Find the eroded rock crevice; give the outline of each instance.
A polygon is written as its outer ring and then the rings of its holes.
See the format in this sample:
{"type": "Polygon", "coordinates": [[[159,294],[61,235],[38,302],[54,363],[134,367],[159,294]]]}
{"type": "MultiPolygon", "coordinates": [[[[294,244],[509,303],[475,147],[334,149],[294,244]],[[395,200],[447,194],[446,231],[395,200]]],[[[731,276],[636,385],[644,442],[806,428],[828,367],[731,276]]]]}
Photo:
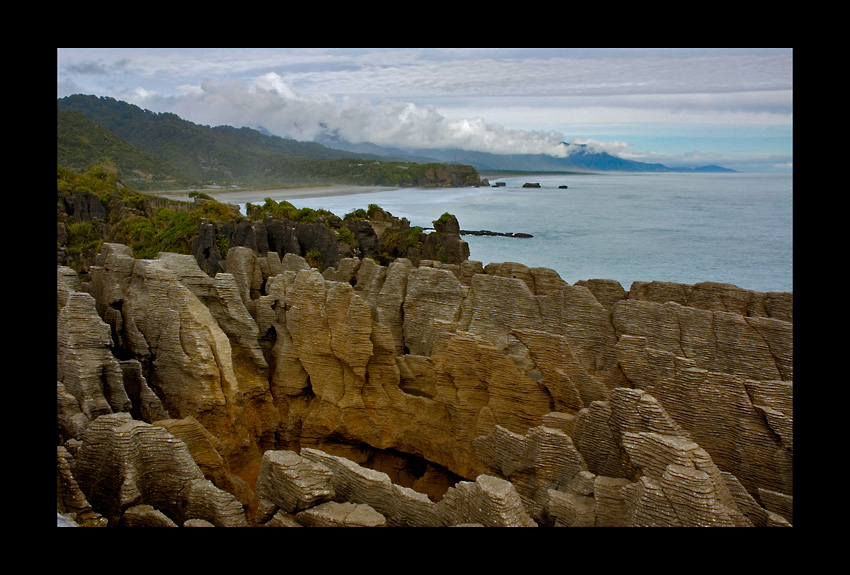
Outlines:
{"type": "Polygon", "coordinates": [[[635,284],[629,292],[602,279],[568,285],[554,271],[515,263],[489,264],[398,258],[384,266],[369,258],[341,257],[320,272],[294,253],[231,246],[217,273],[205,273],[196,257],[164,253],[152,260],[135,260],[125,245],[105,243],[90,267],[90,283],[81,283],[71,269],[58,266],[58,411],[60,510],[81,524],[341,525],[400,526],[504,525],[541,526],[721,525],[786,525],[793,498],[792,315],[790,294],[761,294],[723,284],[635,284]]]}

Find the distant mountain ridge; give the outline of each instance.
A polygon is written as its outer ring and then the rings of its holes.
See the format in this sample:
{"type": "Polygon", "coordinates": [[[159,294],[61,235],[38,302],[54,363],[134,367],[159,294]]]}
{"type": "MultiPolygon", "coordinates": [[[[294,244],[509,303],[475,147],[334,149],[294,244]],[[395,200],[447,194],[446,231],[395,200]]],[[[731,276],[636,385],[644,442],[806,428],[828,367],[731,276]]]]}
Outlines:
{"type": "MultiPolygon", "coordinates": [[[[176,177],[180,184],[202,185],[212,183],[225,184],[249,182],[262,183],[268,173],[273,178],[281,172],[304,170],[303,160],[335,160],[350,158],[352,154],[330,149],[319,144],[298,142],[264,134],[252,129],[226,126],[209,127],[195,124],[170,113],[157,114],[116,99],[84,95],[75,95],[57,100],[59,161],[78,162],[103,157],[115,152],[115,139],[127,143],[122,151],[127,154],[130,147],[137,151],[136,163],[142,157],[155,157],[167,165],[148,178],[162,184],[176,177]],[[113,135],[109,150],[104,149],[101,138],[94,139],[90,136],[98,129],[113,135]],[[80,119],[70,116],[75,111],[89,120],[93,125],[84,126],[80,119]],[[73,149],[73,158],[62,153],[73,149]],[[86,135],[81,138],[79,130],[84,130],[86,135]]],[[[71,169],[87,166],[65,165],[71,169]]]]}
{"type": "Polygon", "coordinates": [[[129,184],[141,190],[171,189],[192,186],[231,186],[255,188],[334,184],[432,187],[479,185],[482,181],[472,166],[443,162],[411,163],[371,154],[361,154],[332,149],[315,142],[301,142],[274,136],[256,129],[198,125],[170,113],[155,113],[112,98],[87,95],[75,95],[57,100],[57,143],[58,165],[80,171],[95,163],[109,162],[129,184]]]}
{"type": "Polygon", "coordinates": [[[640,172],[700,171],[707,172],[735,171],[715,166],[681,169],[623,159],[606,153],[596,153],[581,145],[566,158],[558,158],[542,154],[522,154],[504,155],[450,148],[408,149],[386,147],[368,143],[353,144],[328,133],[313,142],[301,142],[272,135],[263,127],[206,126],[195,124],[170,113],[155,113],[113,98],[84,95],[75,95],[57,99],[57,148],[59,165],[80,171],[95,163],[112,162],[117,168],[121,178],[139,189],[161,189],[212,185],[262,188],[267,187],[339,184],[414,186],[475,185],[481,182],[476,172],[490,171],[559,172],[629,171],[640,172]]]}
{"type": "Polygon", "coordinates": [[[579,149],[562,158],[541,154],[498,154],[465,150],[454,148],[436,148],[406,149],[380,146],[370,143],[353,144],[332,136],[324,136],[316,141],[330,148],[358,153],[367,153],[404,158],[416,158],[407,161],[437,161],[472,165],[478,172],[495,171],[552,172],[577,171],[622,171],[645,172],[735,172],[735,170],[714,165],[694,167],[671,167],[658,163],[648,163],[620,158],[604,152],[592,152],[583,144],[565,144],[579,149]]]}

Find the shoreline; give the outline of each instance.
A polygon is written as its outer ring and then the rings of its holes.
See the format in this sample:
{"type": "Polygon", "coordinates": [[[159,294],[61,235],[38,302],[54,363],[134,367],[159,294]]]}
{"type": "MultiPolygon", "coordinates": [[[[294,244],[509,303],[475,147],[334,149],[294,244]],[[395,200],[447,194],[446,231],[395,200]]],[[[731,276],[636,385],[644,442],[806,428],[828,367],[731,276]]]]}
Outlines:
{"type": "Polygon", "coordinates": [[[266,198],[272,197],[276,201],[296,199],[354,195],[377,192],[393,191],[401,188],[388,186],[328,185],[330,186],[307,186],[301,187],[252,190],[239,189],[235,190],[224,189],[220,190],[170,190],[146,192],[151,195],[182,201],[193,201],[189,194],[193,192],[199,192],[211,197],[222,203],[241,204],[245,203],[262,204],[266,198]]]}

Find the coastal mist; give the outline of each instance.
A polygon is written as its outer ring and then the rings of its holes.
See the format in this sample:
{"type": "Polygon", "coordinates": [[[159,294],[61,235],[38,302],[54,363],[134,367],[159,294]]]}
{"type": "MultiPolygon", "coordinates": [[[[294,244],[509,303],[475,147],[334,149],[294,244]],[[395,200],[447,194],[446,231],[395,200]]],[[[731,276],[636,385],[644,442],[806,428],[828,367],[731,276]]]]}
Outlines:
{"type": "Polygon", "coordinates": [[[793,291],[792,175],[788,174],[703,173],[606,173],[585,175],[529,175],[506,177],[488,176],[491,186],[475,188],[410,188],[361,194],[292,200],[297,207],[325,208],[341,215],[374,203],[397,216],[408,218],[413,226],[429,227],[444,211],[456,215],[462,229],[532,234],[532,238],[464,235],[470,247],[470,258],[483,263],[513,261],[532,267],[551,267],[568,283],[590,279],[614,279],[627,290],[633,281],[666,281],[690,284],[709,281],[728,283],[756,291],[793,291]],[[522,187],[527,183],[540,183],[540,188],[522,187]]]}

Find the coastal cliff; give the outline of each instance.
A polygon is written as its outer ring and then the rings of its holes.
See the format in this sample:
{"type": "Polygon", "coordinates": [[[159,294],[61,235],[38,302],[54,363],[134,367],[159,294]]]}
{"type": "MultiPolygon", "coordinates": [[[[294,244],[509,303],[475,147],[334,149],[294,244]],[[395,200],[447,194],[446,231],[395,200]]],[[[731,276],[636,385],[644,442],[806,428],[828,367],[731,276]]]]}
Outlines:
{"type": "Polygon", "coordinates": [[[174,203],[118,189],[98,190],[94,184],[60,187],[57,206],[57,459],[59,524],[90,526],[785,526],[793,524],[793,294],[763,293],[717,283],[636,282],[627,290],[612,280],[594,279],[570,285],[551,269],[510,262],[484,264],[471,259],[455,216],[442,214],[430,234],[375,206],[341,217],[269,200],[242,217],[235,208],[198,196],[193,203],[174,203]]]}
{"type": "Polygon", "coordinates": [[[793,521],[792,294],[750,292],[727,284],[640,284],[627,291],[604,280],[569,286],[551,270],[512,263],[484,266],[470,259],[457,264],[397,259],[385,267],[368,258],[345,258],[321,272],[300,256],[233,247],[227,253],[224,272],[207,275],[191,254],[162,253],[152,259],[136,259],[126,245],[104,243],[90,268],[88,283],[67,266],[58,266],[58,368],[59,510],[82,524],[322,525],[327,524],[408,525],[787,525],[793,521]]]}

